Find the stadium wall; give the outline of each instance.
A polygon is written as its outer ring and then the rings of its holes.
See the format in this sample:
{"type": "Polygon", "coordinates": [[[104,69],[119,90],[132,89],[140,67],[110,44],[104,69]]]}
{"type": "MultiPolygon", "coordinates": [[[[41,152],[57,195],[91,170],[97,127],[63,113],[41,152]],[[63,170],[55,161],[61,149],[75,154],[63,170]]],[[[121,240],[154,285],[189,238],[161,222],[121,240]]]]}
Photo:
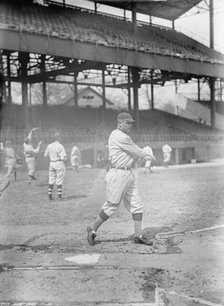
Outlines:
{"type": "MultiPolygon", "coordinates": [[[[173,149],[170,163],[171,165],[182,164],[199,163],[208,162],[217,159],[224,159],[224,142],[199,142],[195,143],[189,142],[190,143],[176,142],[168,142],[173,149]]],[[[85,165],[89,164],[94,167],[105,168],[107,163],[108,157],[108,153],[104,143],[100,144],[98,143],[94,148],[92,145],[82,144],[80,142],[79,147],[81,151],[81,163],[85,165]],[[100,155],[102,157],[100,163],[97,157],[100,155]]],[[[161,148],[164,143],[149,143],[153,149],[156,161],[152,164],[156,166],[161,166],[163,163],[163,157],[161,148]]],[[[44,150],[47,144],[43,144],[42,149],[38,156],[37,161],[37,170],[47,170],[49,166],[49,160],[46,158],[44,158],[44,150]]],[[[68,161],[65,167],[70,167],[70,152],[71,148],[67,145],[65,146],[68,157],[68,161]]],[[[141,147],[149,144],[145,142],[146,143],[138,143],[141,147]]],[[[21,169],[25,170],[27,168],[24,162],[21,169]]],[[[139,166],[144,166],[140,161],[139,166]]]]}

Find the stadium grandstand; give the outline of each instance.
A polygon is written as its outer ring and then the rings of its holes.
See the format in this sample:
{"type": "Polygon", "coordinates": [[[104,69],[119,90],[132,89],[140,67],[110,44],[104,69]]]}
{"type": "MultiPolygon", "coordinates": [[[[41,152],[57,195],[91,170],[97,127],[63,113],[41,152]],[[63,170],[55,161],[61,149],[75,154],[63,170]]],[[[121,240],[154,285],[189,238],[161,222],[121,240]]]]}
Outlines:
{"type": "MultiPolygon", "coordinates": [[[[71,142],[78,142],[83,154],[85,163],[96,164],[97,151],[105,152],[105,145],[110,131],[115,127],[116,117],[119,110],[115,108],[107,108],[106,88],[125,89],[128,94],[127,109],[133,113],[136,123],[132,136],[139,145],[150,144],[159,155],[163,144],[168,141],[174,149],[173,163],[191,162],[192,160],[203,161],[222,157],[224,145],[224,131],[223,115],[217,114],[215,86],[217,81],[222,83],[224,76],[224,55],[214,49],[212,21],[212,0],[210,0],[210,24],[211,34],[209,47],[180,32],[175,29],[175,20],[203,1],[199,0],[135,1],[88,1],[95,9],[86,8],[69,4],[65,1],[0,0],[1,94],[1,128],[0,141],[10,139],[15,146],[21,146],[24,138],[31,127],[40,126],[40,138],[46,144],[50,142],[52,133],[56,130],[62,131],[65,145],[69,151],[71,142]],[[210,90],[209,102],[204,103],[210,114],[210,125],[204,124],[156,109],[154,105],[154,86],[164,86],[169,82],[178,80],[186,83],[192,80],[198,83],[208,82],[210,90]],[[62,105],[49,105],[47,87],[50,84],[65,84],[73,88],[73,107],[62,105]],[[79,86],[93,86],[101,88],[102,105],[98,107],[83,107],[79,106],[78,90],[79,86]],[[149,84],[151,90],[150,107],[147,111],[139,109],[139,88],[145,84],[149,84]],[[137,12],[165,19],[172,21],[172,28],[157,25],[150,22],[144,22],[137,19],[137,12]],[[124,10],[124,17],[97,11],[97,3],[124,10]],[[32,87],[35,83],[41,86],[41,105],[32,105],[32,87]],[[12,93],[14,83],[21,84],[22,105],[14,103],[12,93]],[[131,18],[127,18],[125,12],[131,12],[131,18]]],[[[221,101],[219,109],[223,109],[221,101]]],[[[202,101],[193,101],[197,104],[202,101]]]]}

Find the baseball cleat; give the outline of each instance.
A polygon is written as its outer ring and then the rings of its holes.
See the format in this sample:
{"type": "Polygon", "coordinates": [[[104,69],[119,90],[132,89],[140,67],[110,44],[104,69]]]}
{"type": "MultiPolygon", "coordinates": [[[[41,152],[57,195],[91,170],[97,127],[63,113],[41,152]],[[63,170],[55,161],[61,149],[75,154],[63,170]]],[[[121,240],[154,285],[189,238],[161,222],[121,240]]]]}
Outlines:
{"type": "Polygon", "coordinates": [[[92,230],[90,226],[88,226],[87,229],[87,238],[88,242],[92,247],[94,244],[94,240],[96,236],[96,235],[92,230]]]}
{"type": "Polygon", "coordinates": [[[141,244],[149,245],[149,246],[153,245],[153,242],[152,241],[147,239],[145,236],[141,235],[142,236],[137,237],[139,236],[135,236],[134,239],[134,243],[141,244]]]}

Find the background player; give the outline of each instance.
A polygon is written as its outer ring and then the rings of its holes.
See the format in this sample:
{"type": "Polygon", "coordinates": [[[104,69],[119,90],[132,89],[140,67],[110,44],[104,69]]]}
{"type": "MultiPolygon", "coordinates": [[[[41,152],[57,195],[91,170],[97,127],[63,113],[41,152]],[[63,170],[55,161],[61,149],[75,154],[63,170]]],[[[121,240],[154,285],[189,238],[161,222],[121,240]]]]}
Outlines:
{"type": "Polygon", "coordinates": [[[33,128],[25,139],[24,142],[23,146],[24,152],[25,161],[27,165],[28,171],[28,181],[30,185],[32,180],[36,180],[35,174],[36,168],[36,162],[37,154],[39,153],[42,142],[40,140],[36,148],[33,147],[32,142],[33,132],[34,132],[40,129],[37,127],[38,128],[33,128]]]}
{"type": "Polygon", "coordinates": [[[51,201],[52,199],[52,195],[54,184],[56,184],[57,188],[58,198],[62,200],[62,188],[64,180],[65,172],[65,162],[67,158],[66,152],[64,146],[60,143],[61,141],[61,134],[57,132],[53,135],[54,141],[48,145],[44,154],[45,157],[49,157],[50,161],[49,170],[49,175],[48,196],[51,201]]]}
{"type": "Polygon", "coordinates": [[[144,147],[143,150],[149,155],[145,157],[145,163],[144,170],[144,174],[151,173],[152,173],[151,165],[152,161],[152,160],[156,160],[155,156],[154,156],[152,148],[149,146],[144,147]]]}
{"type": "Polygon", "coordinates": [[[171,157],[172,148],[167,144],[165,144],[162,146],[163,158],[164,167],[168,167],[169,162],[171,157]]]}
{"type": "Polygon", "coordinates": [[[77,146],[74,144],[73,146],[70,154],[70,158],[72,169],[77,171],[78,173],[80,162],[80,152],[77,146]]]}
{"type": "Polygon", "coordinates": [[[16,167],[17,163],[16,156],[14,149],[11,143],[11,141],[7,140],[5,143],[5,147],[4,147],[2,142],[0,145],[0,150],[4,153],[5,161],[5,167],[7,170],[7,171],[5,175],[7,177],[9,177],[13,172],[14,176],[15,181],[17,176],[16,169],[17,171],[16,167]]]}

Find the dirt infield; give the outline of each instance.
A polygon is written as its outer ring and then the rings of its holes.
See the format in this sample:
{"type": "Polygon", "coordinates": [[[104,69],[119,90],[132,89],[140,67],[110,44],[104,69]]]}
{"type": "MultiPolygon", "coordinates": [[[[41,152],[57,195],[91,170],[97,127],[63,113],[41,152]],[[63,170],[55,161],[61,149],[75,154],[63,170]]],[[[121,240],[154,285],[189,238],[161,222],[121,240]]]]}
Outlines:
{"type": "Polygon", "coordinates": [[[49,201],[47,197],[47,171],[41,171],[37,173],[38,180],[29,187],[25,172],[18,172],[18,181],[12,181],[0,202],[0,305],[141,305],[224,305],[224,227],[224,210],[223,206],[224,192],[224,162],[180,166],[173,166],[166,169],[157,166],[152,174],[144,175],[143,169],[135,170],[144,207],[144,218],[143,223],[144,233],[155,241],[151,247],[133,244],[133,222],[131,217],[122,205],[117,213],[103,225],[97,236],[95,246],[89,246],[86,240],[86,228],[96,217],[105,199],[104,178],[105,170],[95,169],[81,169],[79,173],[67,170],[64,191],[64,201],[49,201]],[[186,234],[156,240],[158,233],[175,232],[186,231],[186,234]],[[192,234],[191,230],[210,229],[192,234]]]}

